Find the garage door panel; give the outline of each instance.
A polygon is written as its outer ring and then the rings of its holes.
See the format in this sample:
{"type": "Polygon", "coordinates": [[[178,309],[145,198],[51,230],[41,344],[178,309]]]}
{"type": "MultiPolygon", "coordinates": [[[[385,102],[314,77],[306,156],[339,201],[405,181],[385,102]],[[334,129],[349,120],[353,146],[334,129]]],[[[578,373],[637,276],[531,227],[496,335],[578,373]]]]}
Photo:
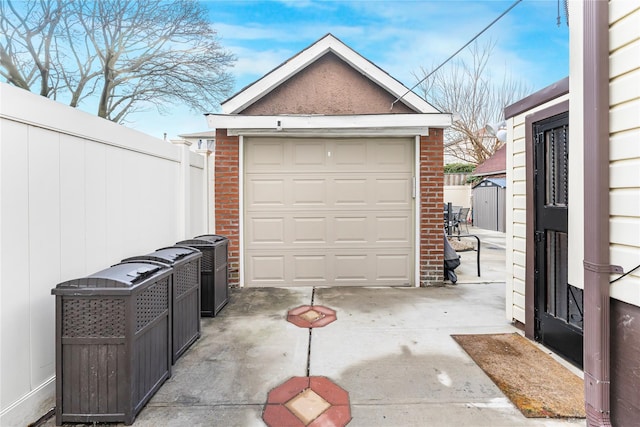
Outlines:
{"type": "Polygon", "coordinates": [[[264,170],[283,169],[285,162],[285,147],[278,141],[271,142],[264,142],[254,147],[247,154],[247,161],[251,164],[254,170],[264,170]]]}
{"type": "Polygon", "coordinates": [[[380,254],[376,256],[376,276],[375,280],[378,282],[383,281],[406,281],[408,284],[409,278],[407,274],[411,263],[408,255],[404,254],[380,254]]]}
{"type": "Polygon", "coordinates": [[[333,183],[335,202],[333,203],[337,206],[351,206],[356,205],[365,206],[367,199],[367,179],[363,178],[357,178],[353,179],[335,179],[333,183]]]}
{"type": "Polygon", "coordinates": [[[375,231],[376,229],[375,240],[378,243],[398,243],[406,245],[409,245],[411,240],[411,226],[410,219],[405,216],[377,216],[375,219],[375,231]]]}
{"type": "Polygon", "coordinates": [[[327,152],[326,143],[323,141],[310,141],[306,142],[300,142],[293,146],[293,162],[292,166],[295,171],[300,169],[305,170],[312,166],[324,168],[326,166],[327,156],[327,152]]]}
{"type": "Polygon", "coordinates": [[[367,167],[368,163],[367,152],[367,145],[366,141],[351,141],[349,142],[337,142],[335,145],[335,149],[333,153],[329,152],[334,158],[333,160],[338,170],[344,167],[348,167],[350,171],[358,168],[362,169],[367,167]]]}
{"type": "Polygon", "coordinates": [[[252,281],[269,282],[276,284],[280,284],[285,283],[285,257],[282,255],[254,255],[247,258],[248,264],[252,273],[250,278],[252,281]]]}
{"type": "Polygon", "coordinates": [[[292,222],[292,243],[297,244],[322,244],[327,242],[326,238],[327,234],[327,219],[324,217],[293,217],[292,222]]]}
{"type": "Polygon", "coordinates": [[[327,266],[327,257],[324,255],[292,255],[293,264],[293,275],[292,282],[305,282],[312,281],[315,283],[326,282],[327,266]]]}
{"type": "Polygon", "coordinates": [[[246,221],[245,240],[247,249],[262,248],[269,244],[275,244],[289,246],[298,248],[315,247],[321,244],[326,245],[327,249],[351,247],[390,248],[411,248],[411,219],[402,213],[392,211],[387,214],[377,215],[373,213],[342,215],[327,211],[323,216],[317,216],[318,213],[303,215],[295,212],[280,214],[275,213],[258,216],[250,216],[246,221]]]}
{"type": "Polygon", "coordinates": [[[245,284],[254,286],[329,285],[359,286],[364,285],[396,286],[411,284],[413,275],[413,217],[414,201],[412,197],[413,141],[407,138],[398,140],[329,138],[257,138],[245,138],[244,271],[245,284]],[[257,146],[262,158],[258,165],[252,164],[257,146]],[[266,146],[277,153],[269,158],[264,152],[266,146]]]}
{"type": "Polygon", "coordinates": [[[411,201],[411,177],[404,178],[393,178],[377,179],[374,181],[375,185],[375,199],[377,205],[410,205],[411,201]]]}
{"type": "Polygon", "coordinates": [[[293,198],[292,203],[295,206],[327,206],[327,184],[326,179],[291,179],[291,193],[293,198]]]}
{"type": "Polygon", "coordinates": [[[248,233],[249,242],[253,244],[283,244],[285,241],[285,221],[283,217],[267,218],[252,217],[249,222],[248,233]]]}
{"type": "Polygon", "coordinates": [[[352,243],[361,244],[366,243],[370,234],[369,231],[370,218],[366,216],[362,216],[360,217],[335,217],[333,220],[335,235],[333,241],[337,243],[352,243]]]}
{"type": "Polygon", "coordinates": [[[268,205],[275,206],[283,206],[285,203],[285,183],[283,179],[251,179],[248,184],[248,202],[250,206],[268,205]]]}
{"type": "Polygon", "coordinates": [[[267,254],[247,256],[248,273],[246,279],[250,284],[258,286],[322,285],[365,286],[405,286],[410,284],[411,258],[406,249],[398,249],[378,253],[370,251],[363,253],[357,250],[339,250],[329,254],[324,251],[312,250],[283,251],[278,253],[267,251],[267,254]]]}
{"type": "Polygon", "coordinates": [[[369,274],[369,263],[367,262],[368,258],[366,255],[351,255],[339,254],[335,256],[335,275],[334,280],[339,283],[340,282],[367,281],[369,274]]]}
{"type": "Polygon", "coordinates": [[[267,209],[273,207],[279,209],[283,208],[308,210],[311,206],[315,209],[368,209],[372,210],[395,209],[404,209],[411,210],[413,202],[412,191],[412,176],[408,174],[388,174],[386,178],[360,177],[342,177],[326,178],[285,176],[280,179],[275,179],[264,174],[251,174],[246,177],[247,184],[246,209],[249,211],[267,209]]]}
{"type": "Polygon", "coordinates": [[[375,151],[375,166],[382,169],[404,169],[412,163],[413,154],[412,154],[410,145],[400,142],[380,142],[376,144],[375,151]]]}

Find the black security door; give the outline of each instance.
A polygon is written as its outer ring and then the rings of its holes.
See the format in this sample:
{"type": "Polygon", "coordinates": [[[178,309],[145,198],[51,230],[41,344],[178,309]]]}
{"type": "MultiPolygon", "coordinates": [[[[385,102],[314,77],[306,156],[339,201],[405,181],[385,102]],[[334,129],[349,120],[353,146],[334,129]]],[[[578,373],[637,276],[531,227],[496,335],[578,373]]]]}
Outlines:
{"type": "Polygon", "coordinates": [[[568,112],[534,124],[535,146],[535,199],[536,207],[535,224],[536,258],[535,279],[535,312],[536,322],[535,329],[536,339],[578,365],[582,367],[583,355],[583,301],[582,290],[568,284],[568,144],[568,112]]]}

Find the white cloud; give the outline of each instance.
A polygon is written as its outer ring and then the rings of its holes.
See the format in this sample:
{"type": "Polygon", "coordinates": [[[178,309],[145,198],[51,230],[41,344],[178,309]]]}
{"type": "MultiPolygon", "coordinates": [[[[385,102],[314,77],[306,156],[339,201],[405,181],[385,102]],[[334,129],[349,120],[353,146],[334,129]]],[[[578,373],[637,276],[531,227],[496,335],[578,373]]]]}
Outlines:
{"type": "Polygon", "coordinates": [[[286,60],[298,52],[285,49],[277,49],[269,50],[251,49],[241,46],[229,47],[237,57],[237,61],[232,71],[236,79],[235,91],[240,90],[245,86],[257,80],[281,64],[286,60]]]}
{"type": "Polygon", "coordinates": [[[240,25],[221,23],[215,23],[214,27],[225,42],[241,40],[245,41],[250,40],[258,40],[262,41],[267,40],[280,40],[285,39],[290,36],[288,32],[280,29],[274,26],[269,26],[257,23],[248,23],[240,25]]]}

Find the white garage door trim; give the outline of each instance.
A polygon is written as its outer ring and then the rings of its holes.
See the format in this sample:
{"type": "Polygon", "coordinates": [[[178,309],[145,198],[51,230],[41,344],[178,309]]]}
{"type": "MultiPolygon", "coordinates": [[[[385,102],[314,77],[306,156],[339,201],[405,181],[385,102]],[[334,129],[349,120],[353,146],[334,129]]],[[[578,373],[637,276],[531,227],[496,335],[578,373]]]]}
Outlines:
{"type": "Polygon", "coordinates": [[[245,221],[244,196],[244,178],[245,174],[244,165],[244,136],[240,135],[239,138],[239,181],[238,185],[239,209],[239,265],[238,267],[240,288],[245,286],[244,268],[245,264],[244,239],[244,225],[245,221]]]}
{"type": "MultiPolygon", "coordinates": [[[[413,156],[413,162],[411,162],[411,158],[405,158],[410,162],[405,164],[411,166],[408,168],[402,168],[396,172],[392,169],[388,169],[388,171],[393,173],[391,177],[398,173],[405,175],[403,179],[404,183],[399,183],[399,185],[403,185],[405,189],[408,184],[409,187],[406,191],[407,197],[406,202],[402,202],[405,207],[398,207],[406,212],[407,206],[412,210],[413,216],[410,212],[408,217],[406,217],[409,221],[407,224],[408,228],[404,231],[397,231],[403,233],[408,233],[404,239],[400,241],[394,240],[400,244],[400,247],[404,247],[409,252],[398,252],[408,255],[409,259],[404,258],[407,261],[405,273],[400,276],[395,277],[405,277],[405,279],[395,281],[397,285],[419,285],[419,252],[418,248],[419,244],[419,201],[415,198],[416,190],[415,185],[419,176],[418,174],[419,170],[419,137],[406,138],[403,138],[405,142],[409,142],[409,144],[404,146],[409,150],[405,155],[413,156]],[[409,183],[406,181],[406,172],[413,173],[415,175],[412,180],[410,175],[409,183]],[[401,241],[407,242],[407,245],[403,245],[401,241]]],[[[247,264],[249,260],[246,253],[249,247],[247,246],[246,238],[249,238],[248,234],[249,230],[244,228],[247,226],[246,222],[251,216],[247,214],[247,210],[248,206],[245,201],[245,197],[251,197],[251,193],[250,190],[245,188],[249,183],[246,179],[246,175],[249,171],[247,169],[245,164],[249,159],[245,158],[248,154],[245,144],[249,143],[241,134],[240,138],[239,157],[240,164],[239,165],[239,180],[240,192],[239,196],[240,212],[240,222],[239,226],[240,232],[240,263],[239,267],[240,283],[242,287],[247,283],[247,279],[245,271],[246,268],[251,268],[251,266],[247,264]]],[[[333,144],[335,141],[339,141],[339,138],[327,138],[324,134],[321,139],[328,141],[333,144]]],[[[380,240],[378,238],[374,240],[369,240],[369,242],[380,249],[380,240]]],[[[388,259],[393,265],[397,265],[395,263],[400,262],[401,258],[392,257],[388,259]]],[[[380,190],[380,188],[374,187],[379,189],[374,192],[371,192],[370,195],[384,194],[384,189],[380,190]],[[383,190],[383,194],[379,192],[383,190]]],[[[370,253],[370,256],[377,252],[374,250],[362,248],[365,252],[362,253],[370,253]]],[[[389,214],[393,215],[397,213],[395,208],[390,208],[389,214]]],[[[374,217],[370,217],[371,224],[374,224],[381,219],[375,220],[374,217]]],[[[399,194],[398,191],[393,190],[390,194],[394,197],[399,194]]],[[[389,182],[384,182],[380,181],[380,183],[388,188],[389,182]]],[[[269,215],[268,212],[258,212],[259,215],[269,215]]],[[[263,140],[263,138],[252,138],[252,141],[256,141],[263,140]]],[[[397,142],[398,138],[389,138],[389,140],[397,142]]],[[[364,281],[375,285],[375,283],[368,279],[364,281]]],[[[366,170],[371,170],[362,164],[365,169],[360,169],[364,172],[366,170]]],[[[283,138],[289,140],[300,140],[297,138],[283,138]]],[[[338,175],[335,175],[336,178],[339,178],[341,172],[337,171],[338,175]]],[[[333,214],[342,215],[343,213],[338,211],[333,214]]],[[[368,211],[372,214],[372,212],[368,210],[370,209],[365,207],[365,212],[368,211]]],[[[394,249],[390,248],[390,254],[394,252],[394,249]]],[[[277,236],[275,241],[282,241],[277,236]]],[[[348,173],[352,173],[352,169],[348,169],[348,173]]],[[[264,230],[272,230],[269,228],[267,229],[261,229],[264,233],[264,230]]],[[[392,230],[384,228],[383,231],[387,231],[392,230]]],[[[336,270],[336,275],[339,275],[339,270],[336,270]]],[[[380,232],[381,228],[374,228],[380,232]]],[[[252,243],[252,247],[256,248],[256,245],[252,243]]],[[[381,158],[388,159],[387,155],[381,158]]],[[[342,194],[340,191],[333,194],[342,194]]],[[[370,232],[375,229],[370,227],[370,232]]],[[[336,268],[339,269],[338,264],[336,264],[336,268]]],[[[383,285],[380,281],[376,283],[383,285]]],[[[287,253],[286,249],[282,254],[287,253]]],[[[392,269],[399,268],[399,265],[392,269]]],[[[331,206],[326,206],[331,210],[331,206]]],[[[380,265],[376,263],[370,265],[380,265]]],[[[368,275],[370,270],[366,270],[368,275]]],[[[342,283],[346,285],[346,280],[342,283]]],[[[402,225],[400,230],[405,227],[402,225]]],[[[395,179],[390,178],[392,182],[395,179]]],[[[293,279],[284,279],[288,281],[293,279]]],[[[268,286],[267,282],[263,283],[268,286]]],[[[285,211],[289,210],[285,207],[285,211]]],[[[327,213],[331,216],[331,212],[327,213]]],[[[398,272],[402,270],[394,270],[398,272]]],[[[374,277],[377,273],[373,273],[374,277]]],[[[401,224],[396,222],[396,224],[401,225],[401,224]]],[[[373,203],[378,206],[381,205],[373,203]]],[[[354,138],[348,138],[352,140],[354,138]]],[[[367,176],[371,176],[369,173],[367,176]]],[[[269,178],[267,175],[265,178],[269,178]]],[[[335,181],[337,183],[339,179],[335,181]]],[[[288,283],[284,283],[286,286],[288,283]]],[[[364,267],[362,270],[365,271],[364,267]]],[[[356,156],[355,158],[360,158],[356,156]]],[[[268,182],[272,180],[267,180],[268,182]]]]}
{"type": "Polygon", "coordinates": [[[420,158],[420,136],[416,134],[414,142],[414,172],[413,189],[414,211],[414,241],[413,245],[414,255],[414,266],[413,285],[416,287],[420,287],[420,247],[421,243],[420,228],[420,217],[422,209],[421,205],[420,188],[421,177],[420,158]]]}
{"type": "MultiPolygon", "coordinates": [[[[414,155],[415,164],[414,169],[414,178],[414,239],[413,247],[414,253],[414,274],[413,279],[415,288],[420,286],[420,228],[421,200],[419,196],[421,179],[420,170],[420,136],[415,134],[414,155]]],[[[238,268],[239,274],[239,287],[245,287],[244,272],[245,261],[244,250],[244,136],[239,134],[239,258],[239,264],[238,268]]]]}

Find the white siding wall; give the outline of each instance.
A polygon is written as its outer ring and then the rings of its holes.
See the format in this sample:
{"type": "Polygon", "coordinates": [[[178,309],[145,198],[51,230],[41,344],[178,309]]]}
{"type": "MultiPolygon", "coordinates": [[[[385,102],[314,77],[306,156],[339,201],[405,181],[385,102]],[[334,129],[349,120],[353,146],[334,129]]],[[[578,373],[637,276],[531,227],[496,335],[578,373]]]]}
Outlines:
{"type": "Polygon", "coordinates": [[[176,146],[4,84],[0,85],[0,425],[25,425],[34,421],[53,405],[55,364],[54,339],[54,298],[49,291],[59,282],[87,275],[107,267],[126,257],[150,252],[188,236],[207,231],[203,200],[204,161],[201,155],[189,153],[187,171],[191,187],[187,190],[194,207],[181,205],[184,178],[181,149],[176,146]],[[185,216],[188,211],[187,228],[179,219],[185,216]]]}
{"type": "Polygon", "coordinates": [[[567,100],[569,95],[565,95],[507,120],[507,144],[506,165],[507,173],[506,196],[506,270],[507,279],[506,288],[506,316],[508,320],[515,320],[525,323],[525,317],[526,228],[526,163],[525,124],[526,116],[567,100]]]}
{"type": "Polygon", "coordinates": [[[579,112],[583,111],[584,100],[583,87],[584,83],[583,60],[583,43],[582,36],[578,37],[573,35],[583,33],[583,1],[570,1],[569,6],[570,32],[570,69],[569,92],[570,105],[569,120],[569,177],[568,262],[568,283],[579,288],[584,289],[584,270],[583,266],[584,254],[584,172],[583,168],[584,160],[584,123],[583,116],[579,112]]]}
{"type": "MultiPolygon", "coordinates": [[[[610,252],[612,265],[621,265],[626,272],[640,263],[640,30],[640,6],[638,2],[620,0],[610,1],[609,13],[610,25],[610,203],[610,252]]],[[[611,286],[612,297],[640,307],[640,270],[611,286]]]]}

